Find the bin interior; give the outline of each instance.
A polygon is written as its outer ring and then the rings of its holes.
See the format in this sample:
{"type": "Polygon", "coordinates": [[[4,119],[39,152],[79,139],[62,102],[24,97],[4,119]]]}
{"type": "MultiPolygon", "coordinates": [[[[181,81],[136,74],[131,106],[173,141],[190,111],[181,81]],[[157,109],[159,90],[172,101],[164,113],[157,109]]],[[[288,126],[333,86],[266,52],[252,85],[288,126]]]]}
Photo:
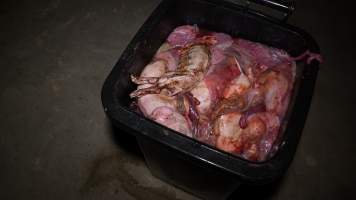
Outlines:
{"type": "MultiPolygon", "coordinates": [[[[201,1],[197,0],[191,1],[186,1],[169,1],[164,3],[165,9],[159,10],[159,17],[153,19],[149,19],[150,23],[143,28],[144,32],[140,32],[138,40],[136,44],[130,44],[134,45],[132,54],[123,58],[125,61],[124,66],[120,66],[120,72],[117,77],[118,83],[115,92],[116,99],[118,104],[128,109],[132,101],[128,95],[135,89],[136,85],[131,82],[130,77],[131,74],[139,74],[143,69],[151,60],[156,51],[174,29],[178,26],[188,24],[196,24],[202,28],[214,31],[227,33],[235,37],[239,37],[262,43],[267,45],[286,50],[291,56],[297,56],[307,49],[307,43],[302,36],[296,32],[284,27],[283,24],[276,24],[275,22],[264,19],[243,10],[243,8],[228,2],[219,1],[201,1]]],[[[296,94],[298,86],[298,80],[304,67],[303,63],[298,63],[295,89],[293,93],[296,94]]],[[[294,104],[291,101],[290,108],[294,104]]]]}

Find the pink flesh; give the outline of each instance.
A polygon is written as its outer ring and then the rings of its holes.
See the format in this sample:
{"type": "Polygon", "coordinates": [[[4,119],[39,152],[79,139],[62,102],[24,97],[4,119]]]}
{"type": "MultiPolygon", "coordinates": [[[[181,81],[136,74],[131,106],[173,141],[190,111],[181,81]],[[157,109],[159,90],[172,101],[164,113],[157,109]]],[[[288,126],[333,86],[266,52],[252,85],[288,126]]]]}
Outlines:
{"type": "Polygon", "coordinates": [[[197,107],[197,106],[199,103],[199,101],[190,93],[181,94],[185,101],[184,102],[186,108],[185,109],[184,116],[188,122],[190,128],[191,128],[193,137],[194,135],[195,137],[198,131],[199,119],[199,113],[197,107]]]}
{"type": "Polygon", "coordinates": [[[213,69],[205,76],[204,80],[209,89],[209,90],[214,103],[215,102],[222,97],[225,88],[228,84],[232,80],[240,74],[240,72],[236,65],[232,64],[219,64],[217,65],[212,67],[213,69]]]}
{"type": "Polygon", "coordinates": [[[284,63],[277,65],[273,67],[273,70],[280,72],[288,81],[289,82],[292,84],[294,83],[294,81],[296,74],[296,68],[295,64],[291,63],[284,63]]]}
{"type": "Polygon", "coordinates": [[[236,153],[241,153],[244,158],[251,160],[259,160],[260,152],[259,146],[265,134],[268,130],[268,126],[262,117],[258,116],[261,114],[253,114],[249,116],[246,120],[246,128],[242,130],[239,126],[239,122],[243,116],[236,112],[234,113],[230,113],[219,117],[216,123],[216,128],[214,129],[219,135],[217,139],[217,147],[225,151],[236,153]]]}
{"type": "Polygon", "coordinates": [[[248,124],[247,120],[249,117],[250,116],[256,113],[261,112],[265,112],[266,110],[266,108],[264,104],[261,104],[250,108],[243,113],[239,121],[239,126],[244,129],[248,126],[248,124]]]}
{"type": "Polygon", "coordinates": [[[196,139],[202,142],[204,142],[210,145],[216,146],[216,134],[215,136],[212,132],[212,125],[209,120],[204,120],[200,119],[199,124],[199,128],[197,133],[195,136],[196,139]]]}
{"type": "Polygon", "coordinates": [[[222,96],[225,88],[231,80],[238,76],[240,73],[239,69],[233,64],[228,65],[224,64],[218,64],[211,67],[209,71],[205,77],[202,83],[198,84],[197,87],[192,90],[192,93],[195,98],[199,100],[203,100],[197,107],[198,111],[202,114],[208,114],[212,108],[222,96]],[[207,90],[210,93],[206,94],[207,90]]]}
{"type": "Polygon", "coordinates": [[[226,59],[226,54],[225,56],[224,51],[219,48],[213,47],[211,50],[211,64],[214,65],[219,63],[226,59]]]}
{"type": "Polygon", "coordinates": [[[260,160],[260,152],[259,145],[261,142],[263,137],[264,137],[267,131],[268,134],[268,130],[266,122],[257,114],[248,117],[247,125],[248,123],[248,125],[246,129],[244,129],[244,134],[242,135],[244,142],[242,155],[247,159],[252,160],[260,160]]]}
{"type": "Polygon", "coordinates": [[[229,53],[236,58],[240,66],[246,75],[253,80],[254,77],[258,76],[261,70],[262,70],[261,65],[258,65],[257,60],[244,49],[242,48],[235,42],[231,47],[231,49],[229,49],[229,53]]]}

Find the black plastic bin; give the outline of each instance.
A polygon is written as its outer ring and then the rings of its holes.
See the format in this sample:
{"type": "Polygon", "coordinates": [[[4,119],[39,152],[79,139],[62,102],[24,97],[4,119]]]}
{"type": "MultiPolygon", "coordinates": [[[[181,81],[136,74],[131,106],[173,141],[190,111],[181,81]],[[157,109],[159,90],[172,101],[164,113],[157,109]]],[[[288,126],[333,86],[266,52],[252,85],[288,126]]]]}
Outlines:
{"type": "Polygon", "coordinates": [[[285,18],[292,9],[292,4],[281,4],[263,0],[256,4],[248,3],[237,4],[233,1],[211,0],[163,0],[143,25],[128,46],[106,80],[102,90],[102,100],[105,112],[115,126],[135,136],[139,144],[149,168],[154,175],[197,196],[207,199],[225,199],[242,184],[265,184],[277,179],[285,172],[292,160],[307,116],[318,70],[319,62],[313,61],[309,64],[302,62],[297,62],[297,79],[293,92],[293,97],[288,110],[287,121],[282,127],[279,142],[279,149],[269,160],[262,162],[251,162],[219,150],[164,127],[154,121],[147,119],[130,109],[131,100],[129,95],[136,87],[130,80],[130,74],[138,74],[151,59],[156,51],[175,27],[186,24],[196,24],[200,27],[219,32],[223,32],[283,49],[293,56],[297,56],[307,50],[318,53],[319,49],[312,37],[302,30],[286,23],[282,20],[264,14],[251,8],[250,5],[259,5],[269,6],[275,10],[280,11],[285,18]]]}

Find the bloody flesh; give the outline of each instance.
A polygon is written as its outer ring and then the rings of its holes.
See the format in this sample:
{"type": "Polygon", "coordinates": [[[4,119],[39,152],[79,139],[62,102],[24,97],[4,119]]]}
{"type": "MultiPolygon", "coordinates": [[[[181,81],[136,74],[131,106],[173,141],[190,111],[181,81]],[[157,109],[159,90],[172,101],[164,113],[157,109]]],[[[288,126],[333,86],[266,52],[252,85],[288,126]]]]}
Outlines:
{"type": "Polygon", "coordinates": [[[233,38],[227,34],[199,30],[197,26],[186,25],[178,27],[172,32],[153,58],[140,75],[131,79],[138,85],[138,89],[131,93],[143,115],[167,127],[198,140],[214,146],[219,149],[253,161],[263,161],[269,157],[279,133],[281,124],[287,110],[295,77],[296,66],[294,60],[285,51],[240,38],[233,38]]]}

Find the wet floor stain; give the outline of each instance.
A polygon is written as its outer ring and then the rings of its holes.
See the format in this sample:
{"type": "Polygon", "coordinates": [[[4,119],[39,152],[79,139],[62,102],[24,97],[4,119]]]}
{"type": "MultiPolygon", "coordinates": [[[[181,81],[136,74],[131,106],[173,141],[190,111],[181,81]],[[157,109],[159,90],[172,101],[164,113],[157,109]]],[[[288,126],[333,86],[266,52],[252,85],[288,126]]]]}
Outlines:
{"type": "Polygon", "coordinates": [[[109,193],[114,196],[120,198],[123,194],[123,190],[128,195],[138,200],[148,199],[165,200],[170,199],[174,200],[183,199],[195,199],[195,198],[157,179],[150,174],[142,159],[133,158],[125,154],[118,152],[100,155],[95,159],[93,160],[92,164],[88,169],[87,178],[84,184],[81,188],[81,194],[85,196],[89,195],[92,193],[109,193]]]}

